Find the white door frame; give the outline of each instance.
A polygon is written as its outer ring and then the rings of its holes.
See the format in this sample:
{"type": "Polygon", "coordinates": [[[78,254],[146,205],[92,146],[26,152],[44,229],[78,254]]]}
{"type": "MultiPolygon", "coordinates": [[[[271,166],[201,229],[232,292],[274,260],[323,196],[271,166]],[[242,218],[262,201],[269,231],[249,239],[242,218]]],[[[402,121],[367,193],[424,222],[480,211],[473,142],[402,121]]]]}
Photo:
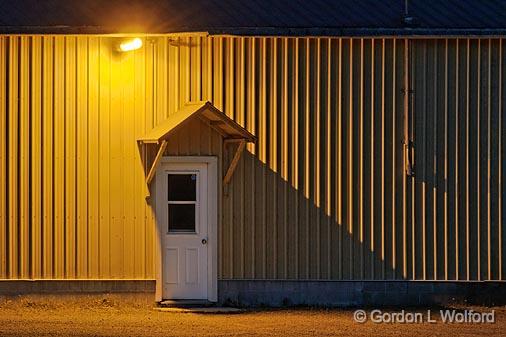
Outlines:
{"type": "MultiPolygon", "coordinates": [[[[218,159],[214,156],[167,156],[162,158],[158,167],[158,171],[163,170],[164,164],[170,163],[185,164],[193,164],[198,163],[207,164],[208,176],[208,190],[207,188],[208,198],[207,216],[208,222],[208,260],[207,291],[208,301],[217,302],[217,269],[218,265],[217,260],[217,250],[218,208],[218,185],[220,180],[218,178],[218,159]]],[[[154,198],[154,210],[156,229],[154,233],[155,253],[155,274],[156,284],[155,301],[162,301],[163,279],[162,281],[163,269],[162,253],[164,236],[161,224],[156,220],[156,198],[154,198]]],[[[153,187],[155,192],[159,183],[155,176],[153,187]]],[[[151,195],[155,196],[156,192],[151,195]]]]}

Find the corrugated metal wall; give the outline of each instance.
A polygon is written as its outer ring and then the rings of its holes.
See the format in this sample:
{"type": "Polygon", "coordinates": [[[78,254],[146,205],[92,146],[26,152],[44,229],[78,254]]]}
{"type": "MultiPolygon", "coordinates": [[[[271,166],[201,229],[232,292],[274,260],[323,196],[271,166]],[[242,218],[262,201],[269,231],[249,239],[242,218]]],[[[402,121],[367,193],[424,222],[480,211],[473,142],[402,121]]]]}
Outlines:
{"type": "Polygon", "coordinates": [[[403,278],[402,266],[409,256],[402,251],[403,231],[403,150],[402,143],[403,127],[402,92],[404,41],[389,39],[242,38],[213,39],[219,51],[214,62],[224,66],[214,79],[219,100],[224,110],[258,136],[259,140],[255,148],[251,148],[238,168],[232,186],[224,195],[224,211],[220,250],[220,274],[222,278],[281,279],[370,279],[403,278]]]}
{"type": "MultiPolygon", "coordinates": [[[[415,147],[415,178],[405,177],[403,154],[403,96],[404,40],[388,39],[194,37],[159,37],[146,39],[142,50],[121,55],[112,51],[115,38],[81,37],[2,37],[1,42],[1,110],[0,129],[1,183],[0,219],[4,225],[0,234],[0,278],[153,278],[153,214],[145,202],[142,171],[134,139],[190,100],[209,100],[259,137],[257,145],[249,145],[230,185],[223,192],[222,224],[219,233],[219,277],[223,279],[467,279],[504,279],[504,233],[502,229],[504,190],[500,183],[504,150],[503,87],[504,51],[501,40],[458,40],[425,40],[411,40],[412,93],[410,128],[415,147]]],[[[196,148],[194,137],[177,137],[179,141],[167,150],[172,154],[204,154],[217,152],[216,144],[206,149],[196,148]]],[[[225,162],[230,160],[231,152],[223,151],[225,162]]]]}
{"type": "Polygon", "coordinates": [[[504,228],[505,189],[502,183],[505,176],[504,163],[505,134],[504,109],[506,101],[504,39],[453,39],[449,40],[418,40],[413,43],[412,84],[413,89],[411,134],[415,145],[415,177],[408,182],[409,201],[412,205],[408,220],[410,227],[408,274],[410,278],[427,279],[492,280],[505,278],[506,265],[504,260],[505,238],[504,228]]]}
{"type": "Polygon", "coordinates": [[[34,36],[12,37],[0,37],[0,187],[0,278],[106,278],[153,278],[153,231],[152,214],[144,199],[143,174],[135,139],[152,126],[152,92],[152,55],[145,49],[120,56],[113,52],[114,39],[93,37],[34,36]]]}

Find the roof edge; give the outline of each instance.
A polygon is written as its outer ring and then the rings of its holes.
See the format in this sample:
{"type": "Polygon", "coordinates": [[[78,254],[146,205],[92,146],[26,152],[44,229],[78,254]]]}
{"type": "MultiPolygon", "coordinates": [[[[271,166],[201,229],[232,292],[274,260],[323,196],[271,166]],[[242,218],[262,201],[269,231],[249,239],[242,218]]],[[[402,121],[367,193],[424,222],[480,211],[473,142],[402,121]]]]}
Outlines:
{"type": "Polygon", "coordinates": [[[294,37],[400,37],[427,37],[440,36],[449,37],[472,36],[506,36],[506,28],[488,29],[490,28],[413,28],[409,27],[403,28],[340,28],[315,27],[309,28],[273,28],[242,28],[220,29],[208,29],[209,35],[221,35],[258,37],[269,36],[294,37]]]}
{"type": "Polygon", "coordinates": [[[0,26],[0,35],[96,35],[119,36],[131,35],[144,36],[154,36],[215,35],[224,35],[253,37],[257,36],[304,37],[395,37],[399,36],[406,37],[427,37],[442,36],[449,37],[472,36],[506,36],[506,27],[502,28],[420,28],[406,27],[400,28],[378,27],[371,28],[363,27],[291,27],[223,27],[207,28],[201,27],[193,28],[183,27],[168,31],[158,31],[138,32],[99,26],[62,26],[0,26]]]}
{"type": "Polygon", "coordinates": [[[87,35],[108,36],[112,37],[116,36],[120,37],[129,36],[138,36],[142,37],[149,36],[172,36],[176,37],[193,36],[206,36],[210,35],[208,31],[204,30],[200,30],[162,31],[150,31],[148,32],[114,29],[96,26],[80,26],[76,27],[72,26],[0,26],[0,35],[87,35]]]}

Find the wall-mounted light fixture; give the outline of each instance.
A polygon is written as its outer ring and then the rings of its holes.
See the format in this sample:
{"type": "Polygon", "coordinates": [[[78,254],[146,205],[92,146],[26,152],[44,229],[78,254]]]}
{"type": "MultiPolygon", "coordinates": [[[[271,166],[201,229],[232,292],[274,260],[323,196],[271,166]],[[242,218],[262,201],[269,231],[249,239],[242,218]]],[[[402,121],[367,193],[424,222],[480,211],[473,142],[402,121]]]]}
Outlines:
{"type": "Polygon", "coordinates": [[[118,49],[119,51],[124,52],[132,51],[138,49],[142,47],[142,40],[139,38],[134,38],[132,39],[124,40],[119,44],[118,49]]]}

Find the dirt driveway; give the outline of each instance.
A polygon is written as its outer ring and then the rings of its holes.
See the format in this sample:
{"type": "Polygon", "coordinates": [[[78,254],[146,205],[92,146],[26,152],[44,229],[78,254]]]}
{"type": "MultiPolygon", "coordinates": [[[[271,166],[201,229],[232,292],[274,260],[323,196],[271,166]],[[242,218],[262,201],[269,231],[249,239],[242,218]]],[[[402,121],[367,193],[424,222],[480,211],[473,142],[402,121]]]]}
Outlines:
{"type": "MultiPolygon", "coordinates": [[[[160,312],[147,308],[118,306],[108,303],[97,303],[93,305],[44,305],[27,302],[8,302],[0,304],[0,336],[291,336],[425,336],[506,336],[506,307],[495,308],[495,324],[445,324],[441,323],[405,324],[380,324],[368,322],[361,324],[354,321],[353,316],[354,310],[291,309],[287,310],[264,310],[252,311],[236,314],[201,314],[160,312]]],[[[488,312],[493,308],[472,308],[477,311],[488,312]]],[[[422,314],[427,311],[418,309],[422,314]]]]}

